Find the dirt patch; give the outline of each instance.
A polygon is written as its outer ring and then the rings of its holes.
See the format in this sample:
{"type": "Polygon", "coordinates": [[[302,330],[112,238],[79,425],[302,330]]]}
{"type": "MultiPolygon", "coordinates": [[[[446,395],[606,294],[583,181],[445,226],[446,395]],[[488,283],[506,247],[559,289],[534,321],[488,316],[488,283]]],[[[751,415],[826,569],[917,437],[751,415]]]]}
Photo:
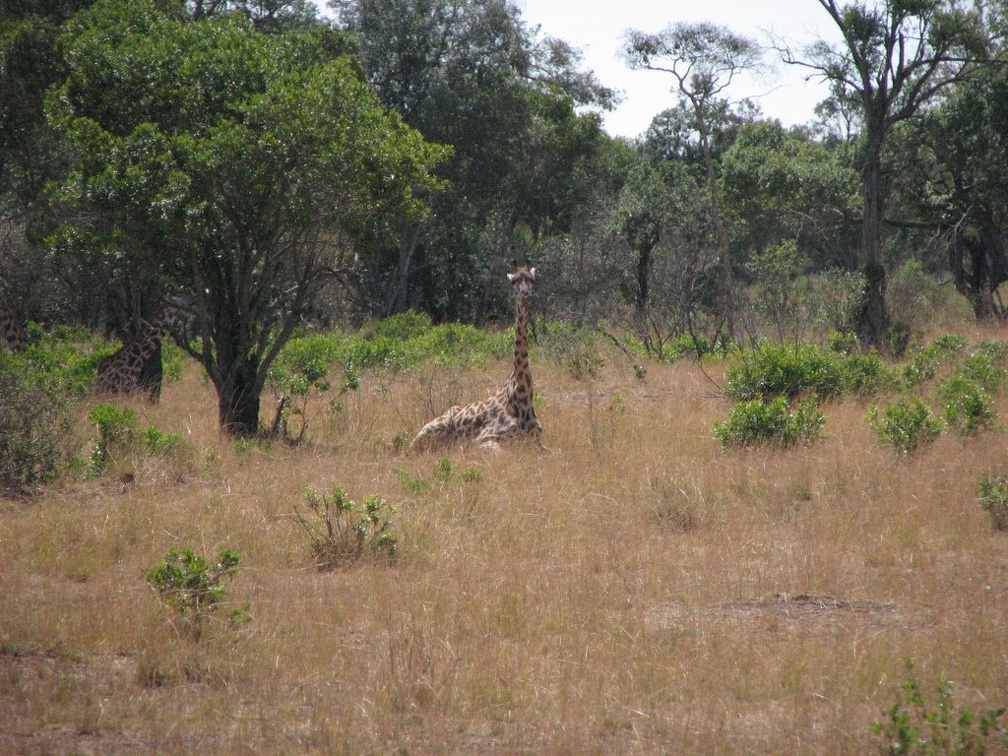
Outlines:
{"type": "Polygon", "coordinates": [[[882,628],[900,625],[903,621],[903,613],[895,603],[864,599],[847,599],[826,595],[774,593],[763,597],[724,603],[692,609],[676,604],[663,604],[647,610],[645,618],[647,625],[656,630],[681,629],[695,622],[760,625],[772,630],[776,628],[788,631],[804,628],[817,629],[854,624],[875,628],[882,628]]]}

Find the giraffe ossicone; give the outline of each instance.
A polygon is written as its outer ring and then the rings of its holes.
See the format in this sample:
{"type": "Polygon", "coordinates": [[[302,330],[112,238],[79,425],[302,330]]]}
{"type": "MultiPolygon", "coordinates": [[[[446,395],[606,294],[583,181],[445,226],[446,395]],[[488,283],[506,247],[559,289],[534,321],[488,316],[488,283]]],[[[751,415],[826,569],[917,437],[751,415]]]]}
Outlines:
{"type": "Polygon", "coordinates": [[[529,306],[536,270],[525,263],[507,276],[517,295],[517,311],[515,325],[514,370],[501,389],[487,399],[462,406],[453,406],[440,416],[427,423],[410,443],[410,451],[428,451],[451,445],[464,445],[473,441],[490,451],[500,450],[500,442],[515,439],[531,439],[541,448],[542,426],[535,414],[533,403],[534,394],[529,363],[527,338],[529,306]]]}

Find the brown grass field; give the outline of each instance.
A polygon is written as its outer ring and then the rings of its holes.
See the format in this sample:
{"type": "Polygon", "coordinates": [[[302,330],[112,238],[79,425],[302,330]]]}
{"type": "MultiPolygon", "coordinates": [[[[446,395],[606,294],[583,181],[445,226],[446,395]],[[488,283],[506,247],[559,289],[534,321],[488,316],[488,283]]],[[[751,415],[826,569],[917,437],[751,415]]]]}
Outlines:
{"type": "MultiPolygon", "coordinates": [[[[594,379],[580,378],[532,353],[546,451],[512,445],[496,455],[473,449],[412,457],[396,449],[393,437],[419,429],[433,392],[470,402],[501,383],[511,368],[502,361],[479,370],[368,375],[340,413],[318,400],[310,407],[309,443],[239,449],[217,432],[216,396],[192,363],[180,382],[166,384],[160,405],[133,404],[144,424],[182,435],[186,451],[170,458],[133,454],[100,478],[62,482],[35,498],[0,502],[0,754],[227,753],[860,754],[882,752],[871,723],[883,719],[907,677],[906,658],[927,693],[945,678],[954,683],[953,705],[980,712],[1008,702],[1008,537],[977,504],[978,477],[1008,470],[1003,429],[966,438],[949,432],[908,458],[880,446],[866,420],[869,399],[825,403],[825,440],[792,450],[721,451],[711,427],[731,406],[717,394],[725,366],[650,366],[645,382],[616,354],[594,379]],[[399,558],[319,572],[293,515],[307,484],[325,491],[338,484],[357,502],[375,494],[395,503],[399,558]],[[243,557],[223,610],[197,642],[161,607],[141,576],[174,546],[212,556],[231,548],[243,557]],[[236,628],[226,622],[227,607],[247,605],[252,620],[236,628]],[[425,493],[408,491],[401,471],[430,483],[425,493]],[[451,458],[451,476],[433,474],[442,455],[451,458]]],[[[996,400],[1001,424],[1008,422],[1008,397],[996,400]]]]}

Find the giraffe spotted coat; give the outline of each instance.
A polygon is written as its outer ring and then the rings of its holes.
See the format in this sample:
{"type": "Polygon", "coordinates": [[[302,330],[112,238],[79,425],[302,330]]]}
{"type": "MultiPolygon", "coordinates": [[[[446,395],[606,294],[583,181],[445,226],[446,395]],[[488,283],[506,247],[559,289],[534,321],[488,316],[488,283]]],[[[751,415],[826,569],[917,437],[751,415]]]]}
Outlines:
{"type": "Polygon", "coordinates": [[[4,346],[12,352],[19,352],[25,349],[28,343],[27,335],[13,309],[5,304],[0,303],[0,334],[4,346]]]}
{"type": "Polygon", "coordinates": [[[156,402],[160,396],[161,383],[159,378],[153,381],[144,379],[144,366],[147,361],[161,346],[163,339],[167,334],[174,319],[166,310],[162,310],[151,322],[144,323],[144,327],[138,337],[123,345],[118,351],[101,359],[97,366],[98,376],[93,389],[93,393],[100,396],[107,395],[144,393],[151,402],[156,402]]]}
{"type": "Polygon", "coordinates": [[[515,327],[514,370],[502,388],[489,398],[463,406],[454,406],[424,426],[410,444],[411,451],[427,451],[451,445],[464,445],[473,441],[488,449],[498,449],[501,441],[520,438],[532,439],[541,448],[542,425],[535,414],[533,403],[534,396],[527,347],[528,312],[536,269],[523,264],[507,276],[517,295],[517,313],[515,327]]]}

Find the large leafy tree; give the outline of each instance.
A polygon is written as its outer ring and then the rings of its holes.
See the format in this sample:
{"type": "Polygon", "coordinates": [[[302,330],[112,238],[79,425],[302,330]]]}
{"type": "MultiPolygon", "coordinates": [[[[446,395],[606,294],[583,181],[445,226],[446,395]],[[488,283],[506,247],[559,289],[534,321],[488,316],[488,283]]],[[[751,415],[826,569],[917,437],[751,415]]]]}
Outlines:
{"type": "Polygon", "coordinates": [[[889,320],[885,302],[886,276],[882,255],[882,240],[888,188],[883,159],[887,141],[896,126],[912,117],[938,93],[972,73],[984,52],[983,37],[978,14],[962,10],[951,0],[885,0],[881,2],[854,2],[842,5],[835,0],[818,0],[841,33],[843,43],[834,45],[822,40],[813,45],[802,60],[785,50],[785,61],[807,67],[830,82],[839,101],[858,100],[863,121],[864,138],[861,177],[863,200],[862,241],[863,266],[867,289],[860,329],[864,342],[879,346],[887,336],[889,320]]]}
{"type": "Polygon", "coordinates": [[[813,140],[804,128],[784,129],[778,121],[757,121],[741,125],[721,161],[723,194],[727,212],[733,219],[735,243],[750,254],[759,254],[789,239],[798,241],[806,257],[822,266],[839,265],[846,267],[850,256],[850,228],[854,223],[858,185],[857,171],[853,169],[843,146],[813,140]]]}
{"type": "Polygon", "coordinates": [[[397,223],[377,239],[358,272],[368,289],[372,310],[383,315],[408,307],[423,308],[439,318],[483,319],[494,311],[491,293],[498,291],[502,265],[524,247],[569,224],[573,207],[588,195],[582,175],[601,138],[598,118],[574,112],[575,102],[605,107],[614,97],[589,74],[577,71],[577,53],[558,40],[540,40],[522,24],[517,8],[506,0],[332,0],[339,24],[359,40],[361,60],[378,95],[431,141],[453,145],[453,155],[440,174],[451,182],[449,189],[434,200],[434,212],[426,223],[397,223]]]}
{"type": "Polygon", "coordinates": [[[44,198],[47,184],[62,173],[65,155],[62,146],[46,123],[43,106],[46,90],[63,77],[63,66],[54,46],[61,24],[93,0],[20,0],[0,2],[0,227],[0,297],[6,297],[19,313],[38,319],[52,316],[59,306],[58,287],[51,272],[44,264],[44,255],[36,230],[51,223],[44,198]]]}
{"type": "Polygon", "coordinates": [[[718,178],[713,152],[712,121],[723,100],[723,94],[738,74],[760,66],[761,54],[759,46],[752,40],[710,23],[682,23],[672,25],[655,34],[632,30],[627,33],[623,51],[631,68],[657,71],[670,74],[674,82],[674,89],[691,111],[694,125],[699,134],[699,145],[702,154],[714,233],[721,255],[724,307],[730,336],[734,334],[734,312],[732,268],[728,238],[721,215],[718,196],[718,178]]]}
{"type": "Polygon", "coordinates": [[[955,87],[938,107],[931,108],[913,129],[908,129],[903,140],[907,167],[897,180],[894,200],[913,225],[924,227],[944,240],[948,263],[957,290],[968,299],[978,320],[1008,319],[1005,303],[998,296],[998,289],[1008,278],[1008,207],[1005,200],[1005,188],[1008,184],[1008,68],[993,65],[971,80],[955,87]]]}
{"type": "Polygon", "coordinates": [[[153,265],[160,280],[184,293],[194,325],[181,345],[203,364],[217,389],[220,426],[236,435],[253,435],[259,427],[259,399],[268,369],[297,324],[310,311],[324,283],[357,238],[384,216],[408,217],[423,215],[422,194],[437,187],[428,171],[443,154],[375,100],[343,34],[325,28],[265,36],[241,16],[228,15],[195,22],[146,0],[102,0],[72,20],[61,42],[69,74],[49,102],[50,119],[74,146],[76,159],[59,195],[70,221],[56,240],[58,250],[85,251],[117,271],[153,265]]]}
{"type": "Polygon", "coordinates": [[[187,14],[194,20],[200,20],[216,16],[231,15],[240,15],[251,21],[261,32],[274,33],[312,26],[317,21],[318,10],[311,0],[185,0],[187,14]]]}

